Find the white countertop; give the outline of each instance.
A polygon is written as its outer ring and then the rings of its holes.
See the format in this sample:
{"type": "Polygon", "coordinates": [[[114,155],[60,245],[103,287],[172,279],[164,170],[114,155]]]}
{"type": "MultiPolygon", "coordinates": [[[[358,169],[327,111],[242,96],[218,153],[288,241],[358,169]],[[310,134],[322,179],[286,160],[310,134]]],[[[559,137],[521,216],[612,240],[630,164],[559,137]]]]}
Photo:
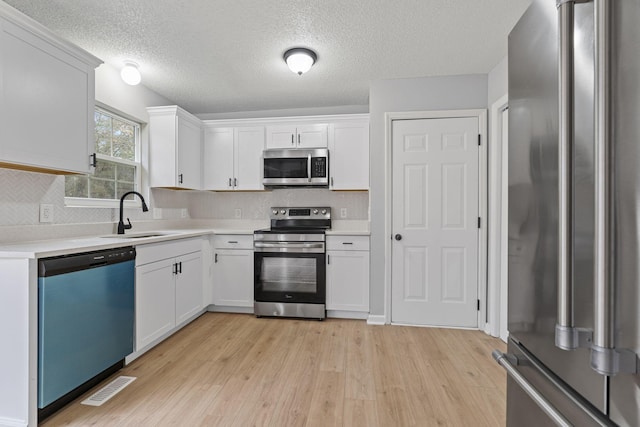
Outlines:
{"type": "MultiPolygon", "coordinates": [[[[52,239],[0,244],[0,258],[42,258],[121,247],[134,246],[212,234],[253,234],[254,230],[268,227],[264,222],[240,221],[233,221],[220,221],[213,224],[200,224],[201,228],[175,229],[161,229],[134,231],[130,231],[122,237],[117,235],[110,234],[98,236],[64,237],[52,239]],[[156,236],[142,237],[134,237],[158,233],[156,236]]],[[[368,221],[348,221],[333,221],[331,230],[327,230],[326,235],[370,235],[368,221]]]]}

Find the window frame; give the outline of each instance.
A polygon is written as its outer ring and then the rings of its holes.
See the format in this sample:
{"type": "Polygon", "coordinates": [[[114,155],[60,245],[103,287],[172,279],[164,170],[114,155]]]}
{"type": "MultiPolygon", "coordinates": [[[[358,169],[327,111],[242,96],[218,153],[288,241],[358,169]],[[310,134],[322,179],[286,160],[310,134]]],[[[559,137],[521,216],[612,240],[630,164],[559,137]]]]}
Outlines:
{"type": "MultiPolygon", "coordinates": [[[[145,192],[142,186],[142,173],[141,148],[142,144],[141,137],[141,130],[142,124],[126,117],[122,114],[101,106],[96,105],[93,111],[104,114],[133,126],[135,131],[135,161],[128,160],[97,153],[95,143],[95,127],[94,130],[94,143],[93,148],[97,160],[103,160],[111,162],[135,167],[136,173],[134,184],[137,191],[144,195],[145,192]]],[[[65,195],[64,200],[65,206],[74,207],[101,208],[119,208],[119,199],[83,198],[85,197],[70,197],[65,195]]],[[[124,200],[124,207],[134,207],[139,206],[140,201],[134,200],[124,200]]],[[[84,175],[89,178],[93,177],[93,173],[84,175]]]]}

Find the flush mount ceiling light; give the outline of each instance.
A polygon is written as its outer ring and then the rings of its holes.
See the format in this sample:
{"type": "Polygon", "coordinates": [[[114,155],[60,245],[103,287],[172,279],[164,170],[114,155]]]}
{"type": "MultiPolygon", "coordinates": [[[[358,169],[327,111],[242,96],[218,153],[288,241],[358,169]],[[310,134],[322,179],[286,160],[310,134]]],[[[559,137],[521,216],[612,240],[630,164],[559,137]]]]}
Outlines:
{"type": "Polygon", "coordinates": [[[133,86],[139,84],[141,81],[141,75],[138,66],[138,64],[132,61],[125,61],[124,64],[125,64],[121,71],[121,77],[124,82],[128,84],[133,86]]]}
{"type": "Polygon", "coordinates": [[[293,48],[288,50],[284,54],[284,59],[291,71],[300,75],[310,70],[316,61],[317,57],[316,53],[309,49],[303,48],[293,48]]]}

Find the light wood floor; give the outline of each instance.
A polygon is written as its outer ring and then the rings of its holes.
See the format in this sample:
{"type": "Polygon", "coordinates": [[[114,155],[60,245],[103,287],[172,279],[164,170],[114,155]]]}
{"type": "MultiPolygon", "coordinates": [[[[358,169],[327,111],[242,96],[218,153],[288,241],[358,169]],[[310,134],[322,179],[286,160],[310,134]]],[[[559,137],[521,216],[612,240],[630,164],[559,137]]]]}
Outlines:
{"type": "Polygon", "coordinates": [[[391,326],[368,326],[365,321],[329,319],[322,322],[305,320],[256,318],[250,315],[207,313],[115,375],[134,375],[138,379],[101,407],[84,406],[79,403],[88,393],[45,421],[42,426],[278,426],[503,426],[505,422],[505,373],[491,358],[490,353],[495,348],[507,351],[502,342],[477,331],[391,326]]]}

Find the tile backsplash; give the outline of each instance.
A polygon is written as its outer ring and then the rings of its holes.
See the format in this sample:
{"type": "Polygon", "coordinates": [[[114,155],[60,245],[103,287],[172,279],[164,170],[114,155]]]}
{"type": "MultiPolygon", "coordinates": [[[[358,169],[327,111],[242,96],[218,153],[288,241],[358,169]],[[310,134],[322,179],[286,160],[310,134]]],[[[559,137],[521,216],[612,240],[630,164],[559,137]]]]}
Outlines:
{"type": "MultiPolygon", "coordinates": [[[[369,196],[367,191],[336,192],[325,189],[282,189],[258,192],[226,192],[182,191],[163,189],[151,189],[149,203],[150,211],[144,214],[139,208],[125,209],[125,216],[135,220],[154,220],[154,207],[157,219],[172,220],[189,218],[196,219],[233,219],[256,220],[268,219],[270,206],[332,206],[334,219],[361,220],[369,220],[369,196]],[[347,215],[341,218],[341,212],[347,215]]],[[[33,225],[50,226],[39,222],[39,204],[53,204],[53,224],[70,224],[113,223],[118,221],[118,209],[100,208],[69,207],[64,205],[64,176],[20,171],[0,168],[0,226],[24,226],[33,225]]]]}

